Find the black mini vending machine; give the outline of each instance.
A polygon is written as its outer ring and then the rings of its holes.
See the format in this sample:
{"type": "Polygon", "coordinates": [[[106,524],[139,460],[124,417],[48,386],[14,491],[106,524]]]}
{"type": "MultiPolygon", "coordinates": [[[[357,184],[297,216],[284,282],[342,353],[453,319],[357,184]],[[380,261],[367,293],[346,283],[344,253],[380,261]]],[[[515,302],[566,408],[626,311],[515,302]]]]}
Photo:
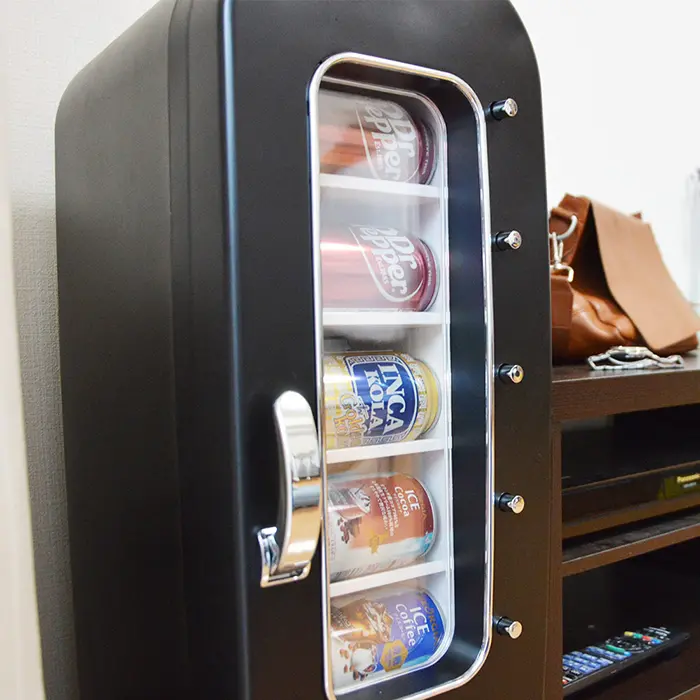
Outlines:
{"type": "Polygon", "coordinates": [[[163,0],[74,78],[60,105],[56,127],[60,329],[66,462],[78,664],[82,700],[419,700],[443,694],[455,700],[543,698],[548,597],[550,324],[545,180],[540,90],[536,62],[522,23],[507,0],[163,0]]]}

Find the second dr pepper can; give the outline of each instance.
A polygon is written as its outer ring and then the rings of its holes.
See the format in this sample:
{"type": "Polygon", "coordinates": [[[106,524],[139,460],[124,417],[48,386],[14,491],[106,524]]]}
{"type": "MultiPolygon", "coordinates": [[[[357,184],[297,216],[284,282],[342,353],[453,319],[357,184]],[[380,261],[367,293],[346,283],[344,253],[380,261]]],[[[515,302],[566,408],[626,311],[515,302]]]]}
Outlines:
{"type": "Polygon", "coordinates": [[[323,173],[368,177],[383,180],[424,184],[431,180],[435,165],[435,151],[434,138],[425,124],[397,102],[322,89],[319,94],[320,123],[319,130],[321,157],[321,169],[323,173]]]}
{"type": "Polygon", "coordinates": [[[321,253],[323,300],[324,308],[363,309],[389,309],[409,311],[423,311],[428,309],[435,299],[438,285],[436,260],[430,248],[422,239],[390,227],[378,227],[370,225],[336,226],[324,232],[321,242],[321,253]]]}
{"type": "Polygon", "coordinates": [[[430,550],[435,539],[434,511],[428,492],[419,480],[407,474],[391,473],[350,479],[330,479],[328,487],[328,558],[332,581],[361,576],[411,564],[430,550]]]}
{"type": "Polygon", "coordinates": [[[440,405],[438,381],[426,364],[405,353],[387,352],[366,353],[360,352],[325,355],[323,376],[326,449],[332,449],[356,446],[384,444],[412,440],[429,431],[437,421],[440,405]]]}

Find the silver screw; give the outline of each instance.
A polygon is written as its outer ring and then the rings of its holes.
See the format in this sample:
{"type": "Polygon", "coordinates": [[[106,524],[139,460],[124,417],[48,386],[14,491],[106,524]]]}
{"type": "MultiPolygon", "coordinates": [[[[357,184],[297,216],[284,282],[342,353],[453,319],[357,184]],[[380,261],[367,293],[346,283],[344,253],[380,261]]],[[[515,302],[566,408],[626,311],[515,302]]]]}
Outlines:
{"type": "Polygon", "coordinates": [[[525,507],[525,499],[519,495],[515,495],[505,504],[514,514],[518,514],[522,513],[525,507]]]}
{"type": "Polygon", "coordinates": [[[504,113],[507,117],[512,118],[516,116],[518,112],[518,106],[516,101],[512,98],[507,98],[504,105],[503,110],[504,113]]]}
{"type": "Polygon", "coordinates": [[[519,110],[517,102],[512,98],[506,98],[508,99],[498,101],[491,104],[488,111],[495,120],[499,121],[508,118],[512,118],[516,116],[519,110]]]}
{"type": "Polygon", "coordinates": [[[514,384],[518,384],[522,382],[524,378],[524,370],[521,365],[513,364],[506,364],[500,366],[498,370],[498,375],[501,380],[506,382],[510,382],[514,384]]]}
{"type": "Polygon", "coordinates": [[[523,631],[523,626],[519,621],[515,621],[506,617],[500,617],[495,619],[495,628],[499,635],[508,636],[512,639],[518,639],[521,635],[523,631]]]}
{"type": "Polygon", "coordinates": [[[518,639],[521,635],[523,631],[522,624],[518,621],[513,621],[504,628],[505,633],[512,639],[518,639]]]}
{"type": "Polygon", "coordinates": [[[511,249],[516,250],[520,248],[522,244],[522,237],[520,233],[516,230],[511,230],[505,239],[505,242],[511,249]]]}
{"type": "Polygon", "coordinates": [[[516,230],[512,230],[508,231],[501,231],[496,234],[493,240],[496,248],[501,251],[513,250],[517,250],[521,247],[523,240],[521,233],[516,230]]]}

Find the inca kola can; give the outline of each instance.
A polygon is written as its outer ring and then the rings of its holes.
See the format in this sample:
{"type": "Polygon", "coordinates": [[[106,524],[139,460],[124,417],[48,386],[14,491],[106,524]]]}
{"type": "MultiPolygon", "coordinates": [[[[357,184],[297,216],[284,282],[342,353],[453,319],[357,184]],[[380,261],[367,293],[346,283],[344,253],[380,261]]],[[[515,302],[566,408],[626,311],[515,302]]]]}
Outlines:
{"type": "Polygon", "coordinates": [[[325,448],[329,449],[382,444],[413,440],[426,433],[435,425],[439,414],[440,400],[437,378],[427,365],[405,353],[390,352],[325,354],[323,376],[325,419],[325,448]]]}

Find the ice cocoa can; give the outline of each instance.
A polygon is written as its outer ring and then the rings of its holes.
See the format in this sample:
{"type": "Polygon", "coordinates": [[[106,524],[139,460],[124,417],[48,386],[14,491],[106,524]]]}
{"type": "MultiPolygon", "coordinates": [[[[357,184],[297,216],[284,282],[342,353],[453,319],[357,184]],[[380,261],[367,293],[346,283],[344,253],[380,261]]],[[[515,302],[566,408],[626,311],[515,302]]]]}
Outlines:
{"type": "Polygon", "coordinates": [[[434,511],[429,494],[421,482],[412,476],[399,473],[393,473],[350,479],[331,479],[328,486],[328,552],[331,580],[335,581],[380,572],[391,568],[409,565],[427,553],[433,544],[435,536],[434,511]]]}
{"type": "Polygon", "coordinates": [[[424,590],[396,586],[385,588],[364,596],[333,600],[331,604],[331,637],[332,673],[335,688],[345,687],[380,674],[390,673],[402,670],[413,670],[429,662],[439,648],[445,635],[445,625],[443,615],[431,594],[424,590]]]}
{"type": "Polygon", "coordinates": [[[437,265],[430,247],[418,237],[391,227],[379,227],[371,225],[349,225],[335,227],[324,232],[321,241],[321,253],[323,302],[324,308],[365,309],[393,309],[409,311],[423,311],[429,308],[435,300],[438,287],[437,265]]]}
{"type": "Polygon", "coordinates": [[[413,116],[401,105],[393,101],[323,89],[319,94],[319,138],[321,169],[323,173],[366,177],[397,182],[425,184],[431,180],[435,166],[435,147],[433,135],[423,121],[413,116]]]}
{"type": "Polygon", "coordinates": [[[324,356],[324,408],[326,449],[332,449],[356,446],[384,444],[416,439],[430,430],[437,421],[440,407],[439,387],[436,377],[427,365],[405,353],[389,352],[350,352],[346,353],[329,353],[324,356]]]}

